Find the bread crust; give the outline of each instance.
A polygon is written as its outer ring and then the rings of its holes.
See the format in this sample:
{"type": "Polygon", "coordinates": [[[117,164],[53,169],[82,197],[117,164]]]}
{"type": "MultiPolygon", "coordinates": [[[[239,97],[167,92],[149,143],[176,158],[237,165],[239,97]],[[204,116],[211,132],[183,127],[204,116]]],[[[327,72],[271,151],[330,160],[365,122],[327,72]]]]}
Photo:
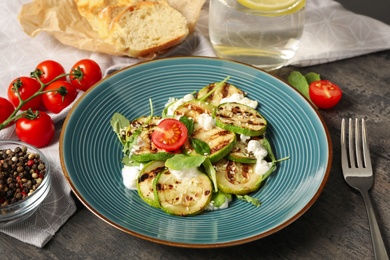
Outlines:
{"type": "Polygon", "coordinates": [[[79,13],[85,18],[94,30],[98,32],[99,37],[106,42],[113,45],[118,53],[126,53],[128,56],[145,59],[150,59],[155,57],[160,53],[184,41],[190,31],[188,27],[188,20],[178,11],[174,8],[170,6],[166,0],[74,0],[77,5],[79,13]]]}

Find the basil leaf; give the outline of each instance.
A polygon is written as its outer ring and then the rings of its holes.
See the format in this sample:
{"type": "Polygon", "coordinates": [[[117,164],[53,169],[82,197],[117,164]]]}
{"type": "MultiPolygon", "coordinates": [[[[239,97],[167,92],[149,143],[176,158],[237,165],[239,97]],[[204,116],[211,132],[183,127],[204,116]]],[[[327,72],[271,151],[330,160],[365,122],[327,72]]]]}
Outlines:
{"type": "Polygon", "coordinates": [[[306,74],[305,75],[306,81],[307,81],[309,85],[313,82],[316,81],[321,80],[320,75],[320,74],[314,72],[310,72],[306,74]]]}
{"type": "Polygon", "coordinates": [[[117,135],[117,136],[123,145],[124,144],[126,137],[126,131],[125,131],[130,124],[129,120],[124,116],[121,114],[116,112],[113,115],[110,122],[111,125],[113,130],[117,135]]]}
{"type": "Polygon", "coordinates": [[[211,150],[208,144],[205,142],[199,139],[195,138],[190,138],[189,140],[191,145],[196,152],[201,155],[209,155],[211,152],[211,150]]]}
{"type": "Polygon", "coordinates": [[[272,173],[273,172],[275,171],[276,167],[276,165],[274,161],[273,160],[272,165],[268,171],[264,174],[263,173],[261,181],[263,181],[269,177],[272,173]]]}
{"type": "Polygon", "coordinates": [[[180,117],[179,121],[183,123],[186,127],[188,131],[188,136],[191,136],[194,130],[194,124],[193,119],[191,119],[185,116],[181,116],[183,117],[180,117]]]}
{"type": "Polygon", "coordinates": [[[237,195],[235,196],[239,199],[250,203],[257,207],[258,207],[262,204],[261,203],[258,199],[251,197],[248,195],[237,195]]]}
{"type": "Polygon", "coordinates": [[[305,77],[300,72],[296,71],[292,71],[288,77],[288,83],[301,93],[314,107],[316,107],[312,101],[311,101],[309,93],[309,85],[305,77]]]}
{"type": "Polygon", "coordinates": [[[136,162],[132,160],[127,156],[126,156],[122,159],[122,163],[127,166],[138,166],[141,164],[138,162],[136,162]]]}
{"type": "Polygon", "coordinates": [[[267,152],[269,157],[273,163],[275,161],[275,157],[270,144],[268,140],[265,137],[262,142],[262,145],[267,152]]]}
{"type": "Polygon", "coordinates": [[[214,202],[213,205],[214,207],[218,208],[222,206],[225,202],[227,199],[230,202],[232,199],[232,195],[230,194],[224,193],[220,191],[213,193],[212,200],[214,202]]]}
{"type": "Polygon", "coordinates": [[[170,169],[175,170],[181,170],[191,168],[198,167],[205,161],[206,157],[207,156],[195,155],[190,155],[190,156],[182,154],[178,154],[166,160],[165,165],[167,167],[170,169]]]}
{"type": "Polygon", "coordinates": [[[262,176],[262,181],[263,181],[270,176],[272,172],[276,170],[276,163],[279,162],[290,159],[289,158],[289,156],[276,160],[276,159],[270,144],[268,140],[265,138],[264,137],[262,144],[263,148],[267,150],[268,156],[271,161],[272,165],[268,171],[262,176]]]}
{"type": "Polygon", "coordinates": [[[268,154],[268,156],[271,161],[272,165],[268,171],[262,176],[262,181],[263,181],[270,176],[272,172],[276,169],[275,157],[270,144],[268,140],[265,137],[262,142],[262,145],[266,150],[268,154]]]}
{"type": "Polygon", "coordinates": [[[292,71],[288,77],[288,83],[292,85],[295,88],[309,100],[310,100],[309,93],[309,85],[305,77],[300,72],[296,71],[292,71]]]}
{"type": "Polygon", "coordinates": [[[217,184],[216,173],[215,169],[212,164],[209,158],[207,157],[206,157],[202,165],[203,165],[205,171],[211,180],[214,186],[214,191],[217,192],[218,192],[218,188],[217,184]]]}

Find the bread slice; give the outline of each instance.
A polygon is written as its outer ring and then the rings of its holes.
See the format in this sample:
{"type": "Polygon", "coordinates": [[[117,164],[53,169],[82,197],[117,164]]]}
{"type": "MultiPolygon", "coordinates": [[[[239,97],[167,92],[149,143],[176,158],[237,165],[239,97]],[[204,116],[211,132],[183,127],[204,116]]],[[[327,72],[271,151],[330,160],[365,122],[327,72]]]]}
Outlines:
{"type": "MultiPolygon", "coordinates": [[[[197,17],[192,11],[188,12],[184,12],[188,17],[182,14],[183,5],[179,5],[175,2],[175,7],[170,6],[167,0],[74,0],[77,6],[79,12],[88,22],[95,31],[97,31],[100,38],[109,44],[114,46],[117,53],[126,53],[127,56],[142,58],[153,58],[160,52],[180,43],[186,38],[190,31],[188,26],[193,29],[197,17]]],[[[193,4],[206,1],[204,0],[194,0],[193,4]]],[[[186,7],[192,9],[193,5],[189,5],[186,7]]],[[[182,0],[174,0],[183,4],[182,0]]],[[[183,0],[188,3],[193,0],[183,0]]]]}
{"type": "Polygon", "coordinates": [[[101,22],[108,23],[105,21],[106,17],[112,19],[111,14],[111,9],[116,9],[113,7],[120,8],[124,8],[128,6],[133,5],[142,0],[74,0],[77,6],[80,15],[87,19],[87,20],[93,28],[94,30],[98,31],[101,26],[101,22]]]}
{"type": "Polygon", "coordinates": [[[113,43],[118,51],[128,53],[129,56],[136,57],[142,57],[154,55],[161,51],[176,45],[185,39],[189,33],[186,19],[181,13],[170,6],[164,1],[159,1],[155,2],[149,1],[142,1],[126,8],[116,16],[111,22],[108,28],[107,41],[113,43]]]}

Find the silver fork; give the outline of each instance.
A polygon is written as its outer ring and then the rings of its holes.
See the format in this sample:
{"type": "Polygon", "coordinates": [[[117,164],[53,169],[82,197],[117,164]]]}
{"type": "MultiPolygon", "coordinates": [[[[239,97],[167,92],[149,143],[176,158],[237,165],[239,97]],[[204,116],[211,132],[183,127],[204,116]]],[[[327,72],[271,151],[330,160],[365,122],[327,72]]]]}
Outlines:
{"type": "Polygon", "coordinates": [[[374,251],[375,259],[382,260],[389,259],[384,243],[373,208],[370,197],[368,192],[374,183],[374,179],[371,162],[369,148],[367,142],[367,136],[364,118],[361,121],[361,132],[359,126],[359,120],[355,118],[355,128],[353,133],[353,122],[351,118],[349,120],[349,133],[348,144],[346,141],[346,132],[345,119],[342,119],[341,126],[341,157],[343,176],[348,185],[360,192],[364,200],[367,212],[370,228],[374,251]]]}

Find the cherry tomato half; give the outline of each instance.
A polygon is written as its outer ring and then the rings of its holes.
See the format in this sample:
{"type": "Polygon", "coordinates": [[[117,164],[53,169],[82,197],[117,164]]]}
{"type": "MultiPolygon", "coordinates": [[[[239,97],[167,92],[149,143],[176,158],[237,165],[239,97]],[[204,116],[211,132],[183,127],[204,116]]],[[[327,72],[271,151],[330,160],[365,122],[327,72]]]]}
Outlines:
{"type": "Polygon", "coordinates": [[[44,105],[47,110],[56,113],[60,112],[69,105],[76,99],[77,94],[77,90],[70,82],[64,81],[55,81],[49,85],[44,89],[45,91],[50,90],[55,90],[57,91],[45,92],[42,96],[42,100],[44,105]]]}
{"type": "MultiPolygon", "coordinates": [[[[26,100],[33,95],[39,90],[41,86],[37,80],[29,77],[19,77],[11,82],[8,88],[8,98],[16,108],[19,104],[19,99],[17,94],[17,90],[18,91],[22,100],[26,100]]],[[[38,109],[42,103],[42,99],[40,94],[28,102],[21,107],[21,110],[26,110],[30,108],[34,110],[38,109]]]]}
{"type": "Polygon", "coordinates": [[[311,83],[309,87],[309,94],[310,98],[314,104],[318,107],[322,109],[327,109],[335,106],[340,100],[342,96],[342,92],[340,88],[335,84],[327,80],[319,80],[311,83]]]}
{"type": "Polygon", "coordinates": [[[78,89],[84,91],[88,90],[91,86],[97,82],[102,78],[102,74],[101,70],[99,66],[95,61],[88,59],[83,59],[74,64],[70,72],[71,73],[70,78],[71,83],[78,89]],[[81,79],[79,78],[82,77],[81,79]]]}
{"type": "MultiPolygon", "coordinates": [[[[14,109],[14,107],[12,103],[7,99],[2,97],[0,97],[0,124],[4,122],[5,120],[9,118],[9,116],[13,113],[14,109]]],[[[4,127],[7,127],[9,126],[13,123],[11,123],[4,127]]]]}
{"type": "Polygon", "coordinates": [[[17,120],[16,121],[16,133],[19,139],[22,141],[32,145],[38,147],[38,148],[46,146],[50,143],[54,135],[55,131],[55,127],[53,122],[49,115],[42,111],[36,111],[32,113],[36,115],[36,117],[28,113],[28,115],[17,120]]]}
{"type": "MultiPolygon", "coordinates": [[[[37,65],[35,72],[37,72],[41,81],[45,84],[49,83],[53,80],[58,76],[62,74],[65,74],[65,70],[63,66],[59,63],[55,61],[51,60],[45,60],[37,65]]],[[[57,80],[66,80],[66,76],[62,77],[57,80]]]]}
{"type": "Polygon", "coordinates": [[[163,149],[167,151],[174,151],[180,148],[185,142],[187,138],[188,131],[185,125],[181,122],[175,119],[170,118],[164,119],[157,125],[152,134],[152,141],[158,148],[163,149]]]}

